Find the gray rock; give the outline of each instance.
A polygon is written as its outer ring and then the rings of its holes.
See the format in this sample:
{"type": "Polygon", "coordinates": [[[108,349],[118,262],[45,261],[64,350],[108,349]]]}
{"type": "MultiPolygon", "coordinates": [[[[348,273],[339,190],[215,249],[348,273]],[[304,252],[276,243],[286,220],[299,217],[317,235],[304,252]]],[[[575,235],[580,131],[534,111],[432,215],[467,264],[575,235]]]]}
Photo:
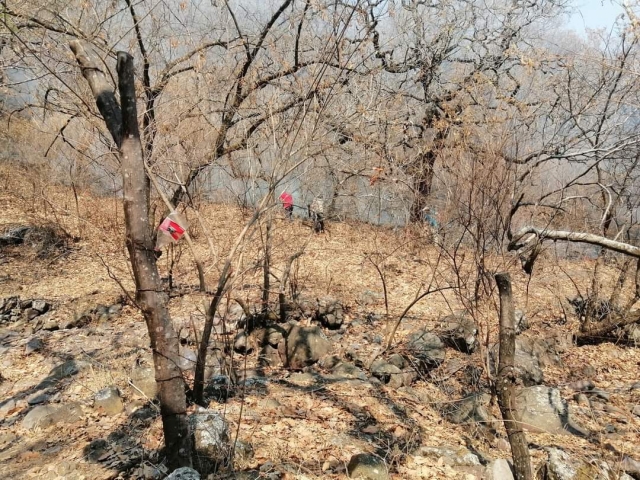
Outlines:
{"type": "Polygon", "coordinates": [[[426,372],[442,364],[445,358],[445,350],[444,345],[438,336],[426,330],[422,329],[415,332],[409,335],[408,341],[406,346],[408,353],[416,359],[420,371],[426,372]]]}
{"type": "MultiPolygon", "coordinates": [[[[534,350],[533,344],[530,340],[518,337],[516,341],[515,357],[514,361],[517,374],[525,386],[537,385],[543,383],[543,374],[539,359],[534,350]]],[[[493,373],[496,374],[499,357],[499,345],[497,344],[491,349],[490,356],[490,366],[493,373]]]]}
{"type": "Polygon", "coordinates": [[[31,308],[37,311],[41,314],[45,313],[50,309],[51,305],[47,302],[44,300],[33,300],[31,306],[31,308]]]}
{"type": "Polygon", "coordinates": [[[42,404],[48,402],[51,397],[46,393],[42,391],[38,391],[30,395],[27,399],[27,403],[30,405],[35,405],[42,404]]]}
{"type": "Polygon", "coordinates": [[[436,459],[443,458],[443,463],[452,466],[474,466],[482,464],[477,456],[464,447],[443,446],[437,447],[430,447],[424,446],[419,449],[420,455],[436,459]]]}
{"type": "Polygon", "coordinates": [[[43,321],[42,325],[42,329],[46,331],[55,331],[60,329],[59,322],[58,324],[58,319],[53,317],[54,316],[50,316],[43,321]]]}
{"type": "Polygon", "coordinates": [[[28,341],[25,346],[25,354],[29,354],[34,352],[39,351],[44,347],[44,343],[43,342],[40,338],[36,337],[31,337],[28,341]]]}
{"type": "Polygon", "coordinates": [[[403,356],[399,354],[395,353],[397,354],[392,354],[387,360],[391,365],[395,365],[397,367],[401,369],[405,368],[406,364],[406,362],[403,356]]]}
{"type": "Polygon", "coordinates": [[[561,396],[557,389],[544,386],[534,386],[532,387],[524,388],[517,392],[515,400],[516,406],[516,415],[520,420],[525,428],[535,431],[540,431],[554,434],[567,432],[584,436],[588,435],[588,431],[574,422],[571,416],[568,404],[561,396]]]}
{"type": "Polygon", "coordinates": [[[631,413],[634,415],[640,417],[640,405],[636,405],[632,407],[631,413]]]}
{"type": "Polygon", "coordinates": [[[32,308],[27,308],[29,309],[24,310],[23,314],[25,319],[28,321],[30,321],[41,315],[41,312],[37,310],[32,308]]]}
{"type": "Polygon", "coordinates": [[[148,398],[153,399],[156,397],[158,391],[155,379],[155,373],[153,368],[140,365],[133,368],[131,375],[131,383],[148,398]]]}
{"type": "Polygon", "coordinates": [[[366,373],[361,369],[357,367],[353,364],[348,362],[341,362],[332,369],[332,374],[330,378],[334,379],[347,378],[352,379],[354,378],[365,381],[367,377],[366,373]]]}
{"type": "Polygon", "coordinates": [[[200,480],[201,478],[200,474],[195,470],[191,468],[186,467],[182,467],[174,471],[168,476],[167,476],[165,480],[200,480]]]}
{"type": "Polygon", "coordinates": [[[605,462],[597,461],[587,463],[571,457],[561,449],[553,447],[545,448],[548,455],[547,461],[542,465],[537,474],[537,478],[544,478],[550,480],[581,480],[585,479],[594,480],[608,480],[615,477],[611,469],[605,462]]]}
{"type": "Polygon", "coordinates": [[[17,296],[13,296],[11,297],[6,297],[0,300],[0,314],[4,315],[9,314],[15,309],[20,309],[20,298],[17,296]]]}
{"type": "Polygon", "coordinates": [[[113,386],[109,386],[100,390],[100,391],[95,394],[94,399],[94,407],[96,410],[109,416],[116,415],[124,411],[124,406],[120,396],[120,393],[117,387],[113,386]]]}
{"type": "Polygon", "coordinates": [[[487,465],[486,470],[486,480],[514,480],[513,472],[511,466],[507,460],[502,458],[493,460],[487,465]]]}
{"type": "Polygon", "coordinates": [[[473,353],[478,346],[477,335],[478,331],[475,322],[471,318],[463,316],[451,315],[443,318],[441,321],[444,325],[444,329],[440,332],[440,337],[446,345],[450,347],[465,353],[473,353]]]}
{"type": "Polygon", "coordinates": [[[330,353],[331,348],[331,344],[319,327],[315,326],[308,327],[304,327],[296,325],[290,331],[283,345],[285,350],[286,366],[291,369],[298,370],[303,368],[316,362],[321,358],[330,353]]]}
{"type": "Polygon", "coordinates": [[[229,439],[229,428],[225,419],[217,412],[199,407],[189,418],[194,438],[194,446],[195,452],[194,461],[194,465],[198,471],[204,475],[215,472],[219,466],[225,464],[231,451],[229,439]]]}
{"type": "Polygon", "coordinates": [[[249,343],[249,336],[244,330],[237,333],[234,340],[234,344],[233,348],[236,353],[245,354],[249,354],[253,350],[249,343]]]}
{"type": "Polygon", "coordinates": [[[372,364],[370,368],[371,373],[383,383],[392,388],[399,388],[403,386],[403,373],[401,369],[394,365],[388,363],[381,359],[377,359],[372,364]]]}
{"type": "Polygon", "coordinates": [[[188,371],[195,370],[197,359],[197,355],[194,350],[187,346],[179,345],[179,367],[184,371],[188,371]]]}
{"type": "Polygon", "coordinates": [[[8,415],[10,411],[14,410],[17,406],[16,400],[12,398],[0,403],[0,418],[4,418],[8,415]]]}
{"type": "Polygon", "coordinates": [[[25,416],[22,422],[22,427],[28,430],[36,428],[47,428],[59,423],[72,423],[79,420],[84,416],[80,405],[76,403],[65,405],[41,405],[34,408],[25,416]]]}
{"type": "Polygon", "coordinates": [[[109,307],[107,313],[110,317],[114,317],[118,316],[121,312],[123,308],[121,304],[114,304],[110,306],[109,307]]]}
{"type": "Polygon", "coordinates": [[[640,478],[640,462],[637,460],[627,455],[625,455],[620,463],[620,468],[626,473],[636,478],[640,478]]]}
{"type": "Polygon", "coordinates": [[[457,424],[464,423],[480,422],[484,424],[491,423],[494,419],[486,409],[491,399],[491,395],[484,393],[475,393],[465,397],[459,401],[451,403],[447,413],[447,418],[452,422],[457,424]]]}
{"type": "Polygon", "coordinates": [[[329,297],[326,298],[318,299],[317,304],[317,310],[316,317],[326,328],[333,329],[339,329],[342,325],[344,320],[343,307],[337,300],[329,297]]]}
{"type": "Polygon", "coordinates": [[[384,460],[374,454],[360,453],[351,457],[347,467],[349,478],[365,480],[390,480],[391,478],[384,460]]]}

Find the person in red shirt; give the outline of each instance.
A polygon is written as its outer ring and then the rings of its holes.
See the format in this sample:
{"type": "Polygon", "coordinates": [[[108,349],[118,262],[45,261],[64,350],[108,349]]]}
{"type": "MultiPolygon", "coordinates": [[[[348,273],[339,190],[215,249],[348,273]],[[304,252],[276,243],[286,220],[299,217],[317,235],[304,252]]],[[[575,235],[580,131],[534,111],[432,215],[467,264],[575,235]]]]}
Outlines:
{"type": "Polygon", "coordinates": [[[292,220],[293,208],[294,208],[292,196],[289,193],[285,192],[281,192],[283,193],[279,197],[282,203],[283,207],[284,208],[286,217],[290,220],[292,220]]]}

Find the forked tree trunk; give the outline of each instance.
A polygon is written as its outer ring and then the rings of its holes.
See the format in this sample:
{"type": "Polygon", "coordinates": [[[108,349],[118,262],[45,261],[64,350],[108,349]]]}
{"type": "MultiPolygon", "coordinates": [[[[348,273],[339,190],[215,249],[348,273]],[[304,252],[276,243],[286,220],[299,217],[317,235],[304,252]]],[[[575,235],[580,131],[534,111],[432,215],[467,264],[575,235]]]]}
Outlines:
{"type": "Polygon", "coordinates": [[[499,290],[500,302],[499,358],[498,372],[496,386],[498,401],[512,451],[516,480],[533,480],[528,446],[524,432],[515,414],[515,385],[517,378],[514,365],[515,349],[515,315],[510,278],[506,272],[494,275],[499,290]]]}
{"type": "Polygon", "coordinates": [[[73,41],[71,47],[96,99],[98,107],[118,147],[123,176],[124,203],[126,234],[126,241],[136,285],[136,301],[143,314],[149,334],[153,353],[155,376],[158,387],[168,465],[171,470],[184,466],[191,466],[192,443],[186,409],[185,383],[178,365],[179,341],[171,321],[167,308],[168,297],[163,293],[154,252],[154,234],[149,218],[149,183],[145,170],[137,116],[133,59],[128,53],[118,52],[117,71],[121,105],[120,107],[100,67],[84,50],[79,42],[73,41]]]}

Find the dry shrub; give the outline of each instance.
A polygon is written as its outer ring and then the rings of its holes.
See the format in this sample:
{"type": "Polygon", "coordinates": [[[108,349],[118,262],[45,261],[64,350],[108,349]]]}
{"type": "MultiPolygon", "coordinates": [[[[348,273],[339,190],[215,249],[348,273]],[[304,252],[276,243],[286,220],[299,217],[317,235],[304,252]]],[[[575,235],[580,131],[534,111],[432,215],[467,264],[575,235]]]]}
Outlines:
{"type": "Polygon", "coordinates": [[[16,225],[7,227],[0,238],[0,246],[7,246],[12,245],[26,247],[38,259],[54,259],[66,254],[72,250],[72,245],[75,239],[60,227],[54,224],[37,226],[25,225],[16,225]]]}

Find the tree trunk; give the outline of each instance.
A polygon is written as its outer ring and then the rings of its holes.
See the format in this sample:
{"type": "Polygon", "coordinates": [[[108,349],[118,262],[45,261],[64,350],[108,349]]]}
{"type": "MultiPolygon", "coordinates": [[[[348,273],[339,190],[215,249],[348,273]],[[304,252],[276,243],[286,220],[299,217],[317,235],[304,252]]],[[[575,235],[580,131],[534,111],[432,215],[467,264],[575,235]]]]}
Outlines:
{"type": "Polygon", "coordinates": [[[500,298],[499,362],[496,386],[498,401],[511,447],[516,479],[521,480],[533,480],[528,447],[525,435],[515,414],[515,385],[517,378],[514,366],[515,348],[515,315],[510,278],[507,273],[495,274],[495,279],[498,286],[500,298]]]}
{"type": "Polygon", "coordinates": [[[436,151],[430,150],[422,154],[417,162],[419,166],[419,170],[416,174],[417,178],[415,186],[415,195],[410,210],[410,222],[414,223],[424,221],[424,216],[423,209],[428,205],[428,197],[431,193],[433,180],[436,157],[436,151]]]}
{"type": "Polygon", "coordinates": [[[174,330],[167,308],[168,297],[163,293],[154,252],[154,237],[148,210],[150,193],[149,182],[145,170],[137,116],[133,59],[128,53],[118,52],[117,72],[121,104],[119,108],[114,94],[97,63],[86,53],[79,42],[73,41],[71,47],[96,99],[98,107],[120,151],[123,180],[126,241],[136,285],[136,301],[144,316],[150,338],[154,361],[155,377],[158,386],[168,467],[172,470],[184,466],[191,466],[192,443],[186,409],[185,383],[178,365],[178,336],[174,330]]]}

